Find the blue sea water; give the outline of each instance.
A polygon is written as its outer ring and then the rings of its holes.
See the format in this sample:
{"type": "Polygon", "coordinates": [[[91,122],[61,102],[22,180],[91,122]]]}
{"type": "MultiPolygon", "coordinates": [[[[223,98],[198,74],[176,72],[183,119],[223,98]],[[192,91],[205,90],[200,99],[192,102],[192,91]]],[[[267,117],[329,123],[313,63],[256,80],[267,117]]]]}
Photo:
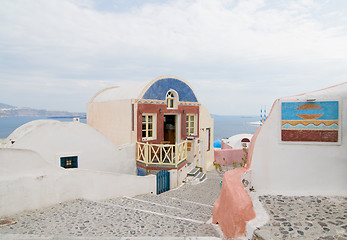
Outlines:
{"type": "MultiPolygon", "coordinates": [[[[259,117],[253,116],[229,116],[211,115],[214,119],[214,141],[221,140],[221,139],[230,137],[237,134],[246,133],[254,134],[258,127],[257,126],[253,126],[248,122],[254,122],[259,121],[259,117]]],[[[50,119],[62,121],[72,121],[72,118],[57,118],[35,117],[9,117],[7,118],[0,118],[0,138],[5,138],[13,132],[17,128],[26,123],[34,120],[43,119],[50,119]]],[[[86,123],[86,119],[80,119],[81,122],[86,123]]]]}
{"type": "Polygon", "coordinates": [[[212,116],[214,120],[214,141],[218,141],[219,140],[228,138],[234,135],[247,133],[250,134],[254,134],[258,128],[260,126],[255,126],[250,124],[250,122],[255,122],[259,121],[259,116],[238,116],[234,115],[224,116],[216,115],[212,115],[212,116]]]}
{"type": "MultiPolygon", "coordinates": [[[[4,118],[0,118],[0,138],[6,138],[17,128],[24,124],[34,120],[45,119],[49,119],[63,121],[71,121],[74,119],[72,118],[57,118],[37,117],[6,117],[4,118]]],[[[80,119],[80,122],[86,123],[86,119],[80,119]]]]}

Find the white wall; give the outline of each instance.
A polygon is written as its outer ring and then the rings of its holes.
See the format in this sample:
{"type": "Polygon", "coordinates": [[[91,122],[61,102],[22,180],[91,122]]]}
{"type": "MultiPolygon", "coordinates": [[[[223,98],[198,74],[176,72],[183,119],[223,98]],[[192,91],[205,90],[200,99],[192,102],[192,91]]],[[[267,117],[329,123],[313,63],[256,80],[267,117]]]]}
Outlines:
{"type": "Polygon", "coordinates": [[[290,97],[283,98],[275,102],[273,108],[255,141],[251,166],[252,176],[252,185],[259,194],[312,195],[347,195],[347,104],[347,82],[345,84],[330,88],[306,94],[290,97]],[[281,101],[306,101],[307,99],[325,100],[340,100],[340,107],[341,117],[339,122],[342,132],[340,132],[342,140],[340,144],[320,143],[295,143],[281,142],[281,101]]]}
{"type": "Polygon", "coordinates": [[[107,138],[102,134],[88,125],[78,122],[62,122],[51,120],[38,120],[27,123],[15,130],[7,139],[6,147],[11,148],[29,149],[37,152],[48,162],[54,166],[60,167],[60,157],[74,156],[78,156],[78,168],[102,171],[132,174],[136,175],[135,154],[135,144],[130,144],[117,147],[107,138]],[[11,139],[15,141],[13,145],[11,139]]]}
{"type": "Polygon", "coordinates": [[[204,171],[206,171],[213,165],[214,157],[214,149],[213,145],[214,139],[214,121],[207,109],[207,108],[202,105],[200,107],[199,129],[200,127],[199,133],[199,137],[204,145],[203,147],[204,153],[203,151],[204,162],[203,167],[202,165],[204,171]],[[208,147],[208,135],[206,129],[206,128],[210,128],[210,139],[209,144],[210,142],[210,147],[209,151],[207,151],[208,147]]]}
{"type": "Polygon", "coordinates": [[[156,192],[156,177],[153,175],[142,177],[131,175],[100,172],[86,170],[74,169],[67,170],[62,168],[55,167],[46,162],[38,153],[29,150],[2,148],[0,152],[0,217],[11,215],[22,211],[45,207],[62,202],[82,198],[93,200],[99,200],[124,196],[133,196],[146,193],[156,192]]]}

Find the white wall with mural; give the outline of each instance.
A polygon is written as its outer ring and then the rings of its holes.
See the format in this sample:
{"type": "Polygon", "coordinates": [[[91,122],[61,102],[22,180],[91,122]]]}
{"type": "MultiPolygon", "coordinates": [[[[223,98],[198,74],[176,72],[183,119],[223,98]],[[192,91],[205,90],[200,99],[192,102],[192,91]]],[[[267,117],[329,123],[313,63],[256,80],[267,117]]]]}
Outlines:
{"type": "Polygon", "coordinates": [[[347,195],[347,130],[347,82],[330,88],[295,96],[278,99],[275,103],[265,123],[252,141],[255,141],[251,161],[252,184],[257,192],[269,194],[308,195],[347,195]]]}

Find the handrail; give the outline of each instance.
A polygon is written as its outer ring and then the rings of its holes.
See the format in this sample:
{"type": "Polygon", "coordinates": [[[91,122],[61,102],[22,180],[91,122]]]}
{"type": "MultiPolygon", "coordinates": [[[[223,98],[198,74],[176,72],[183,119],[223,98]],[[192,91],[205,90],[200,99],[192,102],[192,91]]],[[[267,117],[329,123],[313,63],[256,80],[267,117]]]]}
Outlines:
{"type": "Polygon", "coordinates": [[[187,159],[187,145],[188,141],[182,141],[184,142],[173,144],[153,144],[138,142],[136,143],[137,153],[136,160],[145,164],[146,166],[151,165],[164,165],[171,166],[176,168],[182,162],[187,159]]]}

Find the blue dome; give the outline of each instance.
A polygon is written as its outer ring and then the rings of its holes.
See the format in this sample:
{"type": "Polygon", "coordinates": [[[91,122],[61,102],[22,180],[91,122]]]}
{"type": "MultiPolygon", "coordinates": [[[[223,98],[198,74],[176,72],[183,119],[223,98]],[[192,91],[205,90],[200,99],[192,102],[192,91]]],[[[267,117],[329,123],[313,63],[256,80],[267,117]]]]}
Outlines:
{"type": "Polygon", "coordinates": [[[214,141],[214,145],[213,143],[214,148],[221,148],[221,143],[222,145],[221,140],[218,140],[214,141]]]}
{"type": "Polygon", "coordinates": [[[178,94],[179,98],[179,101],[186,102],[198,102],[198,101],[192,89],[184,82],[178,79],[172,78],[163,78],[153,83],[144,94],[142,98],[143,99],[164,100],[166,100],[166,96],[167,92],[171,89],[175,90],[178,94]]]}

